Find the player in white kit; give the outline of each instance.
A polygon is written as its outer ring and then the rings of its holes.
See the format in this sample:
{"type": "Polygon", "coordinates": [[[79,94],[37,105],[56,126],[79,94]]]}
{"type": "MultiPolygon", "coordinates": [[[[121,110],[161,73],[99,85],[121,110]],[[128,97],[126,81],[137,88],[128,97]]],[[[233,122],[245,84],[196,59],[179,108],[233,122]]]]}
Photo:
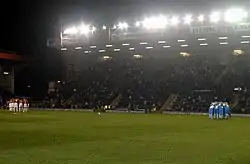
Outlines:
{"type": "Polygon", "coordinates": [[[24,104],[23,111],[23,112],[27,112],[28,111],[29,105],[28,101],[25,99],[24,98],[24,102],[23,106],[24,104]]]}
{"type": "Polygon", "coordinates": [[[13,104],[14,112],[18,112],[18,99],[15,99],[13,104]]]}
{"type": "Polygon", "coordinates": [[[12,112],[13,110],[13,106],[12,99],[10,99],[10,101],[8,103],[9,111],[12,112]]]}
{"type": "Polygon", "coordinates": [[[24,101],[21,99],[19,99],[18,108],[18,112],[22,112],[23,110],[24,104],[23,106],[24,101]]]}

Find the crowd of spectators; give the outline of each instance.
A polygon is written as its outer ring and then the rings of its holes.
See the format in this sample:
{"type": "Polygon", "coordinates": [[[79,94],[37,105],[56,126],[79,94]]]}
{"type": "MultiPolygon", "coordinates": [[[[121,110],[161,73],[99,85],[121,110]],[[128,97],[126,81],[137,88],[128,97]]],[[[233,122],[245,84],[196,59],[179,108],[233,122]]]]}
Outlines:
{"type": "MultiPolygon", "coordinates": [[[[233,94],[233,88],[241,86],[247,87],[246,81],[249,74],[247,68],[246,57],[242,56],[235,57],[228,55],[226,60],[220,56],[214,55],[195,55],[197,56],[181,57],[183,56],[155,57],[150,56],[138,59],[134,58],[113,57],[113,59],[92,61],[85,65],[80,68],[73,64],[64,79],[62,79],[57,91],[48,95],[48,100],[53,99],[54,106],[59,107],[84,108],[96,108],[107,105],[111,105],[120,95],[118,102],[115,106],[117,108],[129,108],[132,110],[155,107],[160,109],[172,92],[178,95],[171,106],[173,110],[182,111],[189,111],[202,112],[206,111],[212,101],[231,101],[233,94]]],[[[249,104],[249,98],[244,98],[247,99],[245,104],[249,104]]],[[[247,110],[250,108],[243,106],[247,110]]]]}

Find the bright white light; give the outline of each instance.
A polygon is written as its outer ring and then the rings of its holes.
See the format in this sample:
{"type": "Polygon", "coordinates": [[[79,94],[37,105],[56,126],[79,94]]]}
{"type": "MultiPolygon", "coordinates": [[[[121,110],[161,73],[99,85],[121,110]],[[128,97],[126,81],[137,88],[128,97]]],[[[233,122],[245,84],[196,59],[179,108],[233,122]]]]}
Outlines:
{"type": "Polygon", "coordinates": [[[159,44],[165,44],[167,42],[165,41],[158,41],[159,44]]]}
{"type": "Polygon", "coordinates": [[[187,57],[191,56],[191,54],[186,52],[182,52],[180,53],[183,57],[187,57]]]}
{"type": "Polygon", "coordinates": [[[219,12],[215,12],[211,14],[210,17],[210,21],[214,23],[216,23],[220,21],[221,17],[221,13],[219,12]]]}
{"type": "Polygon", "coordinates": [[[207,46],[209,44],[207,43],[204,43],[200,44],[200,46],[207,46]]]}
{"type": "Polygon", "coordinates": [[[220,45],[227,45],[229,43],[227,42],[221,42],[220,45]]]}
{"type": "Polygon", "coordinates": [[[72,27],[67,29],[64,31],[64,34],[68,34],[73,35],[78,33],[78,31],[76,27],[72,27]]]}
{"type": "Polygon", "coordinates": [[[175,26],[179,24],[179,17],[175,16],[173,17],[172,17],[170,21],[171,25],[175,26]]]}
{"type": "Polygon", "coordinates": [[[153,49],[153,47],[149,46],[150,47],[146,47],[146,49],[153,49]]]}
{"type": "Polygon", "coordinates": [[[192,16],[193,15],[186,15],[184,18],[184,22],[185,24],[189,24],[193,21],[192,16]]]}
{"type": "Polygon", "coordinates": [[[159,17],[155,17],[147,18],[143,21],[142,22],[143,27],[147,29],[162,29],[166,28],[166,27],[168,23],[168,21],[166,17],[162,16],[157,16],[159,17]]]}
{"type": "Polygon", "coordinates": [[[143,57],[140,55],[133,55],[135,56],[133,57],[138,59],[143,57]]]}
{"type": "Polygon", "coordinates": [[[250,36],[242,36],[242,38],[250,38],[250,36]]]}
{"type": "Polygon", "coordinates": [[[61,81],[58,81],[58,83],[61,83],[61,81]]]}
{"type": "Polygon", "coordinates": [[[113,45],[106,45],[107,48],[113,47],[113,45]]]}
{"type": "Polygon", "coordinates": [[[141,42],[140,45],[147,45],[149,43],[145,42],[141,42]]]}
{"type": "Polygon", "coordinates": [[[67,48],[61,48],[61,51],[67,51],[67,48]]]}
{"type": "Polygon", "coordinates": [[[107,28],[104,24],[102,28],[104,30],[106,30],[107,28]]]}
{"type": "Polygon", "coordinates": [[[245,10],[238,8],[231,8],[233,9],[229,9],[225,12],[224,17],[225,21],[228,22],[232,23],[237,22],[243,21],[246,17],[247,19],[247,12],[245,10]]]}
{"type": "Polygon", "coordinates": [[[96,27],[93,26],[91,30],[92,33],[96,31],[96,27]]]}
{"type": "Polygon", "coordinates": [[[81,50],[83,48],[81,47],[75,47],[75,50],[81,50]]]}
{"type": "Polygon", "coordinates": [[[91,49],[93,49],[97,48],[97,46],[90,46],[91,49]]]}
{"type": "Polygon", "coordinates": [[[84,51],[85,54],[87,54],[91,51],[84,51]]]}
{"type": "Polygon", "coordinates": [[[180,43],[181,42],[185,42],[187,40],[176,40],[180,43]]]}
{"type": "Polygon", "coordinates": [[[188,45],[181,45],[181,47],[188,47],[188,45]]]}
{"type": "Polygon", "coordinates": [[[113,29],[116,29],[118,27],[115,25],[114,24],[113,29]]]}
{"type": "Polygon", "coordinates": [[[250,42],[250,41],[241,41],[241,44],[249,44],[250,42]]]}
{"type": "Polygon", "coordinates": [[[125,46],[129,46],[131,44],[127,43],[125,43],[121,45],[125,46]]]}
{"type": "Polygon", "coordinates": [[[119,52],[121,50],[119,49],[114,49],[114,52],[119,52]]]}
{"type": "Polygon", "coordinates": [[[121,22],[118,24],[118,28],[124,30],[122,29],[126,29],[130,26],[125,22],[121,22]]]}
{"type": "Polygon", "coordinates": [[[140,27],[141,24],[138,20],[135,24],[136,27],[140,27]]]}
{"type": "Polygon", "coordinates": [[[198,17],[198,21],[201,22],[203,22],[205,18],[204,19],[204,15],[199,15],[198,17]]]}
{"type": "Polygon", "coordinates": [[[234,50],[233,53],[234,55],[239,56],[244,54],[244,51],[239,49],[238,50],[234,50]]]}
{"type": "Polygon", "coordinates": [[[100,53],[106,52],[106,50],[99,50],[100,53]]]}
{"type": "Polygon", "coordinates": [[[205,38],[199,38],[196,40],[201,41],[205,41],[207,39],[205,38]]]}
{"type": "Polygon", "coordinates": [[[129,48],[130,51],[134,51],[136,49],[134,48],[129,48]]]}
{"type": "Polygon", "coordinates": [[[164,48],[170,48],[172,46],[166,45],[164,46],[162,47],[164,48]]]}
{"type": "Polygon", "coordinates": [[[109,56],[103,56],[103,59],[107,60],[112,58],[109,56]]]}
{"type": "Polygon", "coordinates": [[[7,72],[3,72],[4,75],[9,75],[11,73],[7,72]]]}
{"type": "Polygon", "coordinates": [[[217,39],[224,40],[228,39],[228,37],[220,37],[217,39]]]}
{"type": "Polygon", "coordinates": [[[85,35],[89,33],[91,30],[90,31],[90,26],[88,25],[82,24],[79,29],[81,34],[85,34],[85,35]]]}

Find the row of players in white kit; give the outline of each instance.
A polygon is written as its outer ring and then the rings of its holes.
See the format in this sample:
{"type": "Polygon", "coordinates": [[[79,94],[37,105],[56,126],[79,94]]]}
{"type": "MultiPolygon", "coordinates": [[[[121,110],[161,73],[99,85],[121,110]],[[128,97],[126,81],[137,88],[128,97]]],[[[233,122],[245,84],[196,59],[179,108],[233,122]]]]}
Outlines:
{"type": "Polygon", "coordinates": [[[13,113],[18,112],[27,112],[29,107],[29,104],[27,100],[25,99],[11,99],[8,104],[9,110],[11,112],[15,112],[13,113]]]}

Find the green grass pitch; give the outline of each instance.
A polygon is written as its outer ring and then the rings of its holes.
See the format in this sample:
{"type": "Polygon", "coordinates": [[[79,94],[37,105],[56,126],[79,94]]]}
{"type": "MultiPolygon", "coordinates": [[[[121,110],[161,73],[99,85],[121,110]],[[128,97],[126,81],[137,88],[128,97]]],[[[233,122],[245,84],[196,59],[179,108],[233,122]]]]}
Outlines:
{"type": "Polygon", "coordinates": [[[106,113],[99,115],[94,113],[74,112],[37,112],[21,113],[16,115],[6,112],[0,112],[0,164],[250,164],[250,119],[246,118],[233,118],[229,120],[210,120],[204,116],[161,115],[127,114],[110,114],[106,113]]]}

